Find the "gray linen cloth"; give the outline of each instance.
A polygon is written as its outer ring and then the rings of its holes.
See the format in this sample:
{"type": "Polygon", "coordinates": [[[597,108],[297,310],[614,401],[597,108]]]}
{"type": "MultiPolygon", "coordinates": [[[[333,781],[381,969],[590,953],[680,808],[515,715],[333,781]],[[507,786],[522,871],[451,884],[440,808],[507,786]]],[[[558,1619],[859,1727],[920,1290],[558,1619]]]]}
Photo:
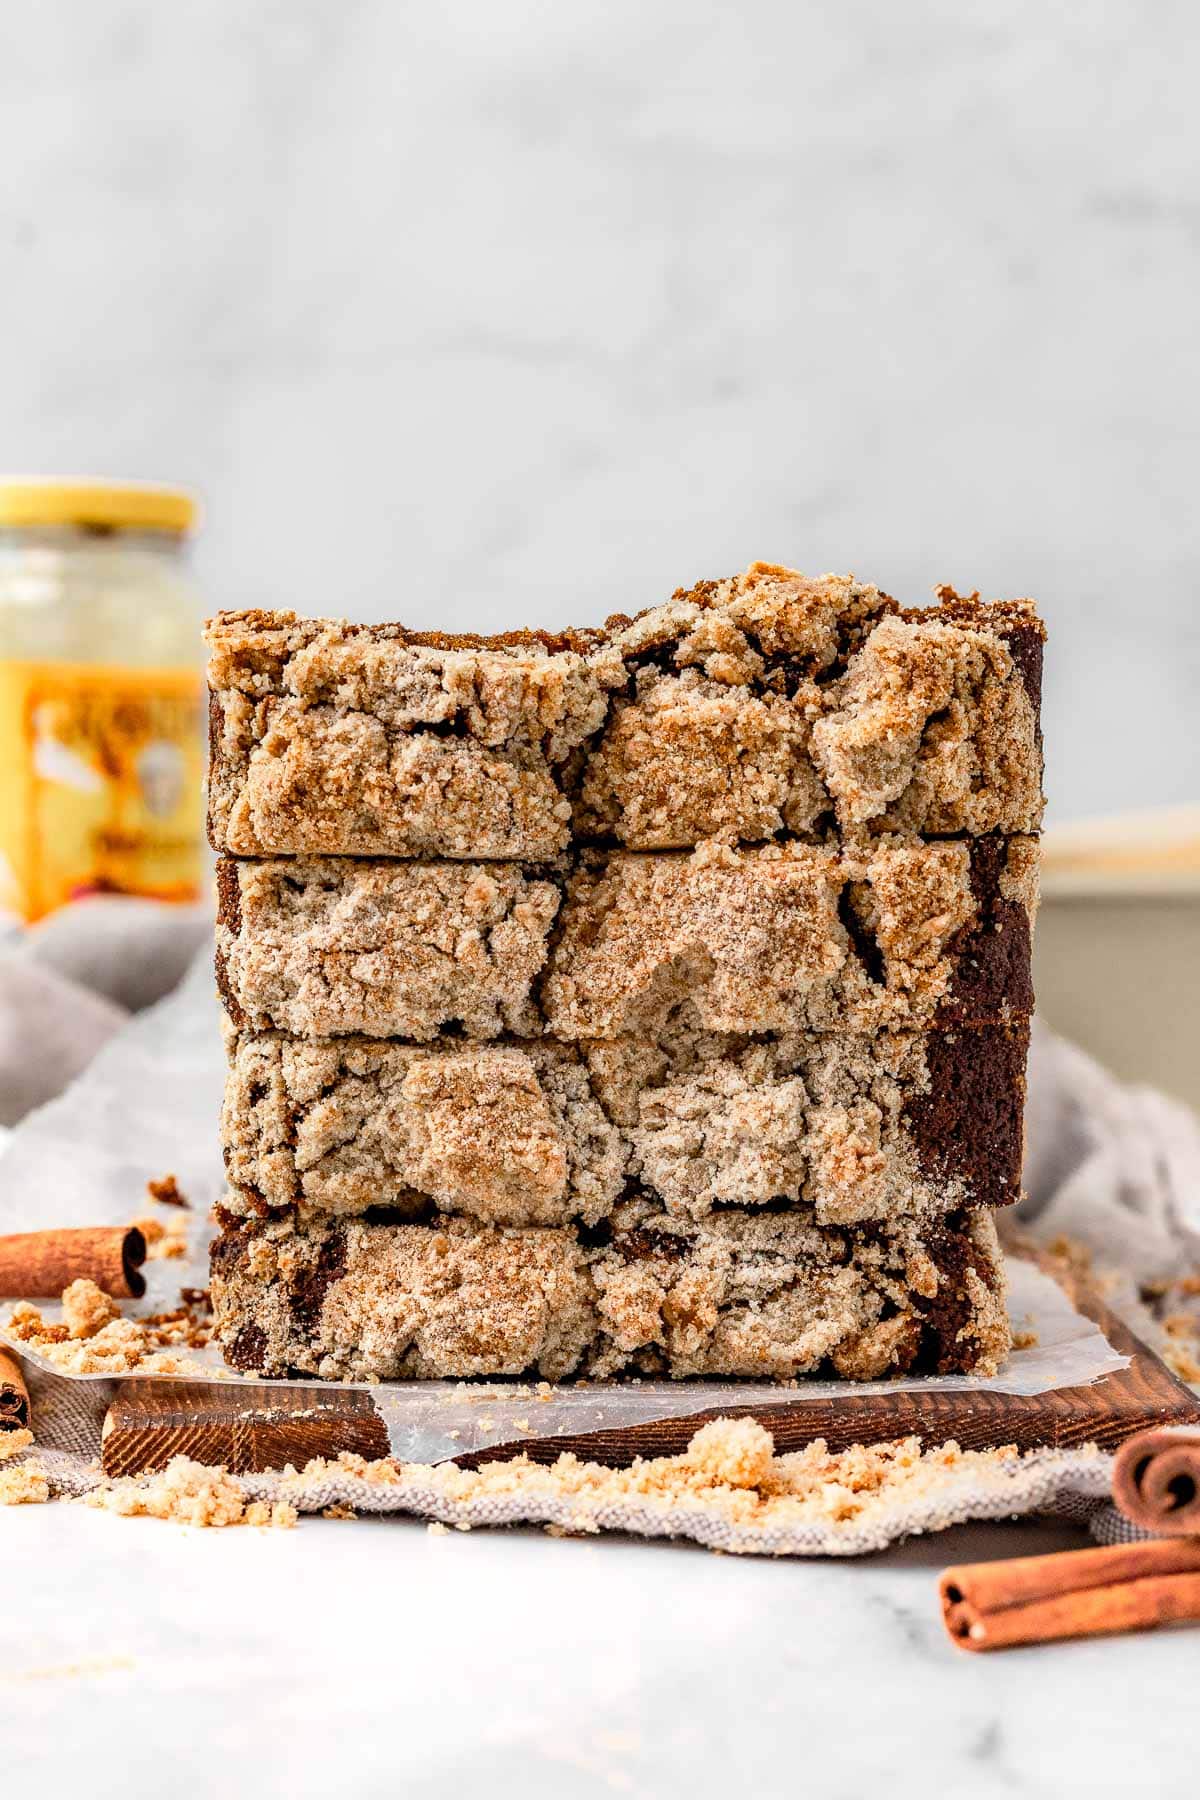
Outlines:
{"type": "Polygon", "coordinates": [[[192,957],[212,932],[212,914],[206,905],[182,907],[120,896],[93,896],[61,910],[0,946],[0,1126],[12,1127],[31,1110],[58,1094],[133,1015],[176,987],[192,957]]]}

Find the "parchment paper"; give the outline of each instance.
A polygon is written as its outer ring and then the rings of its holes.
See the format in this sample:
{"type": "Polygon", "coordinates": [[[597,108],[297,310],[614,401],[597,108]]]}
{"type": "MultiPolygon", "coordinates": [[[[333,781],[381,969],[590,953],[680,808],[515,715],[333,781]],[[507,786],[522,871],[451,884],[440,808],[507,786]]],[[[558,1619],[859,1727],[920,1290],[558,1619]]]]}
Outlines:
{"type": "MultiPolygon", "coordinates": [[[[223,1060],[209,954],[203,952],[176,994],[141,1016],[105,1048],[72,1088],[20,1124],[0,1162],[0,1231],[127,1221],[149,1210],[145,1181],[171,1171],[190,1200],[188,1258],[146,1264],[148,1295],[130,1313],[163,1311],[177,1304],[180,1285],[207,1285],[208,1210],[223,1188],[217,1129],[223,1077],[223,1060]]],[[[1014,1352],[1003,1374],[993,1378],[947,1376],[863,1384],[806,1380],[791,1388],[745,1381],[546,1384],[437,1382],[353,1384],[369,1391],[386,1424],[394,1456],[430,1463],[522,1438],[575,1435],[733,1406],[842,1398],[908,1390],[983,1391],[1029,1396],[1068,1386],[1085,1385],[1127,1366],[1093,1322],[1076,1313],[1057,1284],[1029,1264],[1010,1262],[1010,1310],[1016,1331],[1036,1334],[1034,1346],[1014,1352]]],[[[233,1380],[214,1349],[191,1357],[233,1380]]],[[[55,1306],[38,1302],[46,1318],[56,1317],[55,1306]]],[[[108,1377],[75,1377],[79,1381],[112,1383],[108,1377]]],[[[314,1393],[328,1394],[329,1383],[316,1383],[314,1393]]],[[[21,1355],[39,1363],[21,1343],[21,1355]]]]}

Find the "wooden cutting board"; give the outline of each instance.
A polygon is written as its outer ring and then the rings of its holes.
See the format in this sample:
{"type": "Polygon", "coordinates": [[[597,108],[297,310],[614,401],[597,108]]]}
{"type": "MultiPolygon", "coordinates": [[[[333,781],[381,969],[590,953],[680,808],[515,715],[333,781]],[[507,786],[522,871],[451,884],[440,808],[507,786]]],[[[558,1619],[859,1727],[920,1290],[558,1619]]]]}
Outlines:
{"type": "MultiPolygon", "coordinates": [[[[888,1394],[859,1394],[851,1384],[835,1399],[803,1400],[803,1390],[791,1389],[783,1406],[765,1388],[761,1404],[722,1411],[726,1416],[753,1416],[773,1433],[778,1452],[796,1450],[820,1436],[834,1451],[852,1444],[884,1441],[915,1434],[931,1445],[954,1439],[967,1449],[1013,1444],[1022,1449],[1094,1442],[1110,1450],[1141,1429],[1168,1424],[1200,1424],[1200,1401],[1116,1318],[1099,1297],[1063,1268],[1043,1262],[1119,1352],[1132,1358],[1129,1367],[1088,1385],[1026,1397],[998,1393],[906,1390],[888,1394]]],[[[370,1459],[388,1455],[388,1434],[369,1392],[360,1389],[299,1387],[277,1384],[201,1384],[139,1380],[120,1385],[105,1421],[102,1458],[106,1475],[119,1476],[159,1469],[178,1453],[240,1473],[257,1472],[352,1450],[370,1459]]],[[[575,1436],[512,1442],[455,1459],[467,1468],[525,1451],[534,1461],[550,1462],[565,1451],[612,1466],[682,1451],[700,1425],[718,1414],[707,1412],[636,1427],[575,1436]]]]}

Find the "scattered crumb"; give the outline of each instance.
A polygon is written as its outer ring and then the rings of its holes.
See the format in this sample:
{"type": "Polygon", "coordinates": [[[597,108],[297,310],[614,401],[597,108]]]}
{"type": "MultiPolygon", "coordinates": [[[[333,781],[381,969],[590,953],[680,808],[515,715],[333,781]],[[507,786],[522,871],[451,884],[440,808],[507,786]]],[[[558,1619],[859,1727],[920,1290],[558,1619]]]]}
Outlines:
{"type": "Polygon", "coordinates": [[[21,1427],[0,1433],[0,1463],[12,1459],[32,1446],[35,1440],[31,1430],[21,1427]]]}
{"type": "Polygon", "coordinates": [[[62,1302],[64,1322],[72,1341],[92,1338],[104,1327],[120,1316],[119,1306],[90,1279],[77,1279],[62,1292],[62,1302]]]}
{"type": "Polygon", "coordinates": [[[43,1470],[35,1461],[28,1460],[0,1468],[0,1506],[13,1506],[25,1504],[42,1504],[48,1501],[50,1496],[49,1484],[43,1470]]]}
{"type": "MultiPolygon", "coordinates": [[[[1179,1379],[1190,1384],[1200,1384],[1200,1312],[1171,1312],[1161,1319],[1166,1338],[1162,1353],[1166,1364],[1179,1379]]],[[[1195,1292],[1181,1282],[1175,1286],[1186,1293],[1195,1292]]]]}
{"type": "Polygon", "coordinates": [[[1080,1240],[1060,1233],[1042,1246],[1052,1256],[1065,1265],[1069,1274],[1103,1297],[1111,1294],[1122,1278],[1119,1270],[1097,1268],[1091,1249],[1080,1240]]]}
{"type": "MultiPolygon", "coordinates": [[[[333,1476],[349,1477],[374,1487],[399,1489],[396,1509],[448,1508],[460,1515],[451,1526],[433,1518],[427,1528],[436,1537],[473,1528],[464,1511],[481,1501],[517,1498],[536,1516],[539,1505],[555,1511],[545,1528],[554,1536],[590,1536],[602,1529],[614,1507],[628,1501],[659,1513],[700,1510],[737,1528],[767,1531],[813,1525],[884,1523],[915,1502],[936,1503],[946,1495],[944,1524],[959,1518],[954,1495],[966,1477],[985,1484],[1021,1457],[1014,1446],[988,1451],[964,1451],[954,1441],[923,1452],[918,1438],[830,1452],[820,1439],[798,1452],[776,1456],[771,1435],[756,1420],[721,1418],[696,1430],[685,1452],[614,1469],[563,1454],[551,1465],[536,1464],[523,1454],[476,1469],[367,1460],[353,1453],[282,1471],[278,1500],[246,1500],[239,1485],[223,1468],[209,1468],[180,1455],[157,1475],[103,1482],[85,1498],[88,1505],[127,1517],[153,1517],[206,1528],[240,1525],[289,1529],[304,1509],[342,1520],[359,1516],[349,1504],[321,1505],[318,1496],[333,1476]]],[[[0,1503],[46,1500],[50,1486],[42,1470],[29,1459],[0,1469],[0,1503]]],[[[20,1433],[22,1450],[33,1440],[20,1433]]],[[[744,1540],[731,1548],[754,1548],[744,1540]]]]}
{"type": "MultiPolygon", "coordinates": [[[[983,1477],[1020,1458],[1016,1447],[966,1452],[953,1442],[923,1452],[919,1438],[829,1452],[822,1439],[797,1452],[776,1457],[771,1434],[753,1419],[718,1419],[699,1429],[682,1455],[643,1460],[621,1469],[585,1462],[568,1453],[546,1466],[522,1455],[469,1470],[450,1463],[433,1466],[397,1463],[390,1458],[370,1463],[350,1452],[332,1460],[316,1459],[286,1477],[285,1490],[303,1509],[304,1492],[342,1473],[378,1486],[416,1488],[458,1508],[488,1498],[519,1495],[570,1507],[569,1517],[552,1522],[554,1531],[572,1535],[595,1534],[606,1509],[632,1499],[665,1510],[700,1506],[738,1524],[764,1528],[808,1522],[859,1522],[945,1488],[968,1472],[983,1477]]],[[[447,1528],[435,1523],[429,1528],[439,1535],[447,1528]]]]}
{"type": "Polygon", "coordinates": [[[159,1178],[148,1180],[146,1186],[150,1198],[158,1204],[190,1209],[190,1202],[179,1187],[174,1173],[169,1173],[159,1178]]]}
{"type": "MultiPolygon", "coordinates": [[[[1181,1381],[1200,1388],[1200,1269],[1193,1268],[1178,1276],[1144,1281],[1136,1288],[1136,1298],[1160,1330],[1158,1339],[1147,1331],[1145,1317],[1126,1317],[1126,1321],[1139,1337],[1149,1340],[1169,1369],[1181,1381]]],[[[1118,1269],[1097,1269],[1091,1250],[1077,1238],[1060,1234],[1045,1247],[1065,1264],[1071,1273],[1111,1299],[1117,1313],[1122,1313],[1121,1290],[1131,1292],[1127,1277],[1118,1269]]]]}
{"type": "Polygon", "coordinates": [[[147,1477],[132,1477],[106,1482],[85,1496],[86,1505],[127,1517],[153,1517],[194,1526],[220,1528],[235,1525],[269,1526],[281,1529],[294,1528],[298,1517],[296,1508],[288,1502],[245,1501],[238,1486],[223,1468],[211,1468],[177,1455],[160,1474],[147,1477]]]}
{"type": "Polygon", "coordinates": [[[166,1224],[152,1216],[135,1218],[130,1222],[131,1228],[141,1231],[146,1243],[147,1260],[168,1260],[182,1258],[187,1254],[186,1221],[177,1217],[166,1224]]]}
{"type": "MultiPolygon", "coordinates": [[[[38,1308],[24,1301],[14,1306],[7,1322],[8,1332],[57,1369],[71,1375],[122,1375],[135,1371],[163,1375],[202,1373],[209,1379],[236,1379],[231,1372],[175,1354],[174,1347],[199,1348],[209,1341],[212,1326],[185,1309],[140,1321],[114,1316],[85,1338],[72,1338],[67,1324],[58,1325],[45,1322],[38,1308]]],[[[87,1314],[86,1296],[79,1301],[78,1312],[81,1319],[87,1314]]],[[[91,1283],[75,1283],[74,1288],[91,1288],[91,1283]]]]}
{"type": "Polygon", "coordinates": [[[186,1307],[195,1311],[212,1313],[211,1289],[188,1286],[182,1286],[179,1291],[181,1300],[186,1307]]]}
{"type": "Polygon", "coordinates": [[[774,1456],[774,1445],[772,1435],[754,1419],[718,1419],[700,1428],[691,1439],[683,1460],[698,1471],[709,1484],[748,1489],[757,1487],[770,1479],[774,1456]]]}
{"type": "Polygon", "coordinates": [[[1169,1342],[1164,1349],[1163,1359],[1167,1366],[1178,1379],[1190,1385],[1200,1386],[1200,1357],[1187,1347],[1169,1342]]]}
{"type": "Polygon", "coordinates": [[[327,1462],[321,1459],[311,1460],[299,1474],[291,1464],[283,1471],[283,1475],[294,1481],[302,1488],[306,1481],[323,1478],[331,1470],[348,1475],[374,1486],[393,1486],[402,1479],[403,1466],[390,1458],[369,1461],[357,1453],[348,1451],[340,1454],[337,1459],[327,1462]]]}
{"type": "Polygon", "coordinates": [[[1037,1331],[1032,1329],[1013,1332],[1012,1346],[1014,1351],[1035,1348],[1040,1342],[1037,1331]]]}
{"type": "Polygon", "coordinates": [[[12,1309],[6,1327],[17,1340],[33,1343],[37,1342],[39,1349],[44,1344],[63,1343],[69,1335],[65,1325],[53,1325],[43,1320],[40,1310],[29,1302],[18,1302],[12,1309]]]}

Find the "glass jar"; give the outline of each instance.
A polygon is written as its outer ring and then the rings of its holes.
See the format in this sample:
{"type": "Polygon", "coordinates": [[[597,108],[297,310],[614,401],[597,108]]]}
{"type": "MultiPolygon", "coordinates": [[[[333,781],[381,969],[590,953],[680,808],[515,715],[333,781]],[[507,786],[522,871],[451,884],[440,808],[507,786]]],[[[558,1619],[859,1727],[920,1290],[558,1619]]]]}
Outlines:
{"type": "Polygon", "coordinates": [[[0,917],[30,921],[83,894],[112,891],[183,902],[198,898],[204,877],[201,607],[184,568],[184,549],[196,518],[196,503],[187,493],[142,485],[0,480],[0,917]]]}

